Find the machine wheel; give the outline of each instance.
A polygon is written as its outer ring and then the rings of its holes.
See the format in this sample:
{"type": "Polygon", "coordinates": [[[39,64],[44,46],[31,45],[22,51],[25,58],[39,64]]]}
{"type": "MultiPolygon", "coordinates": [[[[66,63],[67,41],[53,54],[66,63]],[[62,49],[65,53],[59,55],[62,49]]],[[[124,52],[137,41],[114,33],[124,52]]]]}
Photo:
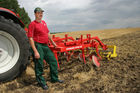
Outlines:
{"type": "Polygon", "coordinates": [[[21,26],[15,23],[11,20],[6,19],[2,16],[0,16],[0,82],[3,82],[12,80],[21,74],[26,68],[28,62],[29,52],[29,47],[28,40],[26,36],[25,31],[20,27],[21,26]]]}

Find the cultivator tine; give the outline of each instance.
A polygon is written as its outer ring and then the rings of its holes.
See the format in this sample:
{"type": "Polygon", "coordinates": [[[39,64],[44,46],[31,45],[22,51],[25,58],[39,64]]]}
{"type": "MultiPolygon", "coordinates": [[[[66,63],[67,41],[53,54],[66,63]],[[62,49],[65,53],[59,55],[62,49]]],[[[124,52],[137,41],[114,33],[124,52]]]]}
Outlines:
{"type": "Polygon", "coordinates": [[[92,57],[92,61],[96,67],[100,67],[100,65],[99,61],[97,57],[93,55],[92,57]]]}
{"type": "Polygon", "coordinates": [[[85,65],[86,63],[84,51],[84,49],[82,49],[82,55],[85,65]]]}
{"type": "Polygon", "coordinates": [[[57,51],[54,51],[54,55],[57,61],[58,67],[60,70],[59,61],[58,63],[58,58],[57,51]]]}

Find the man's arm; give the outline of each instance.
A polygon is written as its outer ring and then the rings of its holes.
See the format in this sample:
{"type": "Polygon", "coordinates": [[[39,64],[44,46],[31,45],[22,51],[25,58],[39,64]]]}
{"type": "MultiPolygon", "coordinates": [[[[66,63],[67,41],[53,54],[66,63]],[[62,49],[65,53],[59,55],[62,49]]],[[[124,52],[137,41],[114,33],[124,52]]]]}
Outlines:
{"type": "Polygon", "coordinates": [[[35,45],[34,41],[32,37],[29,37],[29,42],[34,52],[35,58],[38,59],[40,58],[40,56],[35,46],[35,45]]]}
{"type": "Polygon", "coordinates": [[[56,43],[52,40],[50,33],[48,33],[48,37],[50,41],[51,41],[55,48],[56,47],[57,47],[56,43]]]}

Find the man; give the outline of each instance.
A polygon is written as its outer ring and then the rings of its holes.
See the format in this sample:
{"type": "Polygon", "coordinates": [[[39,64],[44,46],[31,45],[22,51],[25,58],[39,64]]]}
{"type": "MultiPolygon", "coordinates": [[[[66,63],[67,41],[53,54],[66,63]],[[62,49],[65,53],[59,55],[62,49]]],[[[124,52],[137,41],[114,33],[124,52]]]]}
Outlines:
{"type": "Polygon", "coordinates": [[[46,82],[43,76],[42,77],[43,71],[43,60],[44,58],[49,65],[50,67],[50,70],[51,82],[55,83],[56,82],[63,83],[63,81],[58,79],[57,62],[56,58],[55,58],[53,53],[49,48],[47,44],[48,44],[48,40],[50,40],[54,46],[54,47],[58,47],[57,46],[53,40],[52,41],[51,36],[47,27],[47,24],[42,20],[43,14],[44,11],[40,8],[38,7],[36,8],[35,8],[34,12],[35,16],[35,20],[30,23],[29,25],[28,34],[29,42],[31,46],[33,54],[33,57],[35,65],[35,71],[36,79],[39,85],[45,90],[49,89],[48,88],[48,85],[47,87],[46,82]]]}

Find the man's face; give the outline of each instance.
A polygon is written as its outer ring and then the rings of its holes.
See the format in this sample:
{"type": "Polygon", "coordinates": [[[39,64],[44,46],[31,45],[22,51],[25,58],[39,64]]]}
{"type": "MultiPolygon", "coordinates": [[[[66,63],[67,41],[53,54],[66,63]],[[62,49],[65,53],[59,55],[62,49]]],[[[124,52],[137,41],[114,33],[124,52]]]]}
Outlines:
{"type": "Polygon", "coordinates": [[[42,19],[43,15],[43,12],[37,12],[36,11],[35,16],[37,19],[42,19]]]}

